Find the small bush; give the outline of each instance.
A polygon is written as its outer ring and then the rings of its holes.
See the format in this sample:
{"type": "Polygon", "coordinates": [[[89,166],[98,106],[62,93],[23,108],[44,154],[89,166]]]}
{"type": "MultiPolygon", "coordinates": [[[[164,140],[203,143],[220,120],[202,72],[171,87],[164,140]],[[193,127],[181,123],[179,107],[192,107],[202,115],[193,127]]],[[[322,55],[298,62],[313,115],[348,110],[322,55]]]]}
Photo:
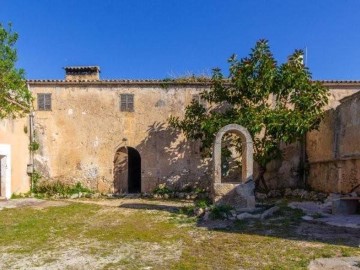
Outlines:
{"type": "Polygon", "coordinates": [[[206,208],[211,206],[211,204],[212,204],[210,199],[208,198],[204,198],[202,199],[197,199],[195,202],[195,206],[199,208],[206,208]]]}
{"type": "Polygon", "coordinates": [[[31,175],[31,190],[32,192],[36,192],[37,186],[39,182],[39,181],[42,177],[42,175],[37,171],[33,171],[33,173],[31,175]]]}
{"type": "Polygon", "coordinates": [[[44,182],[38,185],[36,185],[33,192],[37,194],[37,195],[42,194],[44,194],[50,196],[57,194],[65,195],[69,195],[76,194],[81,192],[85,193],[91,193],[93,192],[89,189],[85,187],[79,182],[78,182],[74,185],[68,185],[59,181],[54,182],[48,183],[44,182]]]}
{"type": "Polygon", "coordinates": [[[39,142],[35,141],[34,141],[29,144],[29,149],[32,153],[33,152],[37,151],[40,147],[40,146],[39,142]]]}
{"type": "Polygon", "coordinates": [[[17,199],[30,197],[31,193],[29,192],[25,193],[12,193],[11,198],[12,199],[17,199]]]}
{"type": "Polygon", "coordinates": [[[167,184],[159,184],[153,191],[154,194],[164,195],[165,194],[169,194],[173,193],[173,190],[172,190],[165,185],[167,184]]]}
{"type": "Polygon", "coordinates": [[[91,193],[93,192],[89,189],[83,186],[82,185],[80,182],[77,182],[74,186],[70,186],[69,193],[72,194],[81,193],[79,192],[87,193],[91,193]]]}
{"type": "Polygon", "coordinates": [[[210,215],[212,219],[223,219],[228,215],[229,215],[231,210],[234,208],[228,205],[216,205],[211,208],[211,215],[210,215]]]}
{"type": "Polygon", "coordinates": [[[194,212],[195,208],[194,206],[183,206],[185,207],[181,207],[179,210],[179,214],[181,214],[189,216],[194,216],[194,212]]]}

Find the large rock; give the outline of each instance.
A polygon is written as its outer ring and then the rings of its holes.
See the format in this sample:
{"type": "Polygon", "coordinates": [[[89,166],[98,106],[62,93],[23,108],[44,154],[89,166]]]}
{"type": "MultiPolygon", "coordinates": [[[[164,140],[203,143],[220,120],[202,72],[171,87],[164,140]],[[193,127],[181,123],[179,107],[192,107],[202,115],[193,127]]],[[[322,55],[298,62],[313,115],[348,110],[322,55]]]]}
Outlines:
{"type": "Polygon", "coordinates": [[[309,270],[359,270],[360,258],[360,257],[341,257],[337,258],[322,258],[311,261],[308,267],[309,270]]]}
{"type": "Polygon", "coordinates": [[[236,188],[236,193],[243,197],[254,196],[255,184],[253,180],[250,180],[245,183],[239,184],[236,188]]]}
{"type": "MultiPolygon", "coordinates": [[[[235,183],[215,183],[213,186],[213,199],[215,204],[220,205],[228,205],[234,207],[235,209],[248,208],[254,208],[255,206],[254,186],[253,183],[233,184],[235,183]]],[[[248,181],[251,182],[253,181],[248,181]]]]}
{"type": "Polygon", "coordinates": [[[265,219],[270,217],[280,210],[281,209],[277,206],[273,206],[275,207],[272,207],[268,209],[261,214],[261,219],[265,219]]]}
{"type": "Polygon", "coordinates": [[[242,213],[236,216],[236,217],[238,220],[251,219],[259,219],[260,217],[260,215],[258,214],[252,214],[245,212],[246,213],[242,213]]]}

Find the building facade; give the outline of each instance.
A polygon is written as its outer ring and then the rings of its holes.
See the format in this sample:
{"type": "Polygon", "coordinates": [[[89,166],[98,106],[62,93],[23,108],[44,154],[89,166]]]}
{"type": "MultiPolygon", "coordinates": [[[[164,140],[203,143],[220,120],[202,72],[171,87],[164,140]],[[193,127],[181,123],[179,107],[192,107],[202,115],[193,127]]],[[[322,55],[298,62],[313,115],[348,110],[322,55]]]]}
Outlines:
{"type": "MultiPolygon", "coordinates": [[[[27,118],[12,120],[1,120],[0,126],[1,187],[1,197],[8,197],[12,193],[27,192],[30,187],[29,175],[34,170],[46,181],[60,181],[71,184],[79,182],[92,189],[104,192],[150,192],[160,184],[165,183],[174,189],[182,189],[189,185],[207,188],[212,180],[212,160],[201,158],[199,142],[188,141],[181,133],[168,127],[167,121],[170,115],[183,117],[186,107],[194,99],[199,99],[199,93],[210,87],[209,82],[148,80],[101,80],[99,66],[65,68],[65,80],[28,80],[28,86],[34,96],[33,113],[27,118]]],[[[296,187],[305,181],[299,173],[300,162],[304,154],[299,144],[284,146],[284,159],[271,162],[268,166],[265,177],[270,188],[296,187]]],[[[360,82],[339,82],[327,81],[323,84],[329,87],[331,95],[329,109],[334,108],[340,104],[339,100],[360,90],[360,82]]],[[[306,152],[311,163],[314,159],[313,152],[319,149],[312,146],[323,140],[321,131],[311,133],[307,139],[306,152]]],[[[315,175],[312,171],[310,165],[310,175],[315,175]]],[[[320,189],[315,183],[313,187],[320,189]]]]}

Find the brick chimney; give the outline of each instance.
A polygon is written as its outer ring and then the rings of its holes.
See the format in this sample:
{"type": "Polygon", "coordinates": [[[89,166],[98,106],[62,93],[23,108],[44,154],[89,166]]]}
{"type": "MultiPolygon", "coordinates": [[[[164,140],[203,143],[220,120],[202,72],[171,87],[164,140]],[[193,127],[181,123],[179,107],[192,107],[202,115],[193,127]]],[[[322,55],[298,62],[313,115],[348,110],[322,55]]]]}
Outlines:
{"type": "Polygon", "coordinates": [[[71,66],[69,67],[64,67],[65,71],[65,80],[99,80],[100,78],[99,76],[100,70],[99,66],[71,66]]]}

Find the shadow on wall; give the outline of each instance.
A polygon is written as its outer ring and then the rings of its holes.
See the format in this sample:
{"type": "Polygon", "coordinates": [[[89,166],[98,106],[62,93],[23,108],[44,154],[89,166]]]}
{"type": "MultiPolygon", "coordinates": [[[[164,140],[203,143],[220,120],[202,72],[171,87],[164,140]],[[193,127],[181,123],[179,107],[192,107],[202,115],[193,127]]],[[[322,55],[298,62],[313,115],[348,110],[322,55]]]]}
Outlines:
{"type": "Polygon", "coordinates": [[[142,179],[143,191],[148,192],[152,191],[160,184],[165,184],[170,188],[178,190],[182,190],[190,187],[195,188],[209,188],[211,181],[211,163],[210,159],[201,159],[200,144],[198,141],[187,141],[181,132],[175,130],[164,123],[159,122],[155,122],[147,129],[147,135],[141,143],[135,147],[140,153],[142,160],[142,179]]]}
{"type": "MultiPolygon", "coordinates": [[[[131,156],[129,150],[133,149],[138,151],[141,157],[141,191],[146,192],[151,192],[161,184],[165,184],[168,188],[176,190],[189,190],[197,188],[205,189],[209,191],[213,179],[212,170],[213,165],[210,158],[201,158],[200,141],[194,141],[186,140],[182,133],[170,127],[165,123],[159,122],[155,122],[148,127],[146,137],[137,145],[133,147],[122,147],[117,150],[114,160],[114,185],[115,193],[130,192],[130,186],[136,180],[130,172],[134,168],[131,164],[131,156]]],[[[223,182],[241,182],[241,168],[238,163],[239,157],[233,155],[229,150],[229,154],[222,159],[223,169],[223,182]]],[[[228,137],[224,141],[224,147],[228,149],[232,146],[228,137]]]]}
{"type": "Polygon", "coordinates": [[[229,132],[223,135],[221,146],[221,183],[242,183],[242,174],[241,176],[242,168],[242,158],[241,154],[242,148],[242,144],[239,136],[231,132],[229,132]]]}

